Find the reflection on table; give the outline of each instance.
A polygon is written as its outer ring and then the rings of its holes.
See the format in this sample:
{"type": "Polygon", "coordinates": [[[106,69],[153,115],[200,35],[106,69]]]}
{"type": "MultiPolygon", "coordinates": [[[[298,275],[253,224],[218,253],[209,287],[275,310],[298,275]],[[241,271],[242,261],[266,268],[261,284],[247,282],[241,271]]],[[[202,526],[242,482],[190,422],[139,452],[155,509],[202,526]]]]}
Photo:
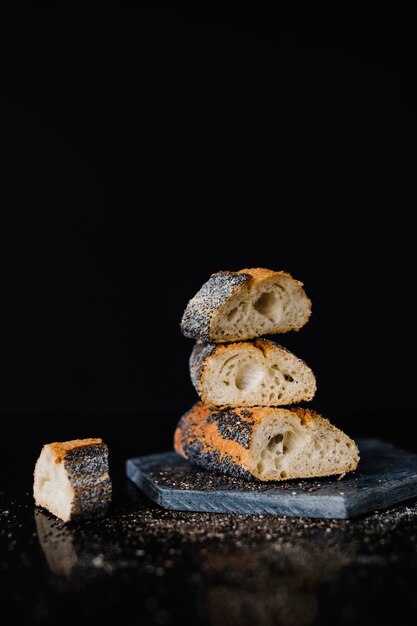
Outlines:
{"type": "Polygon", "coordinates": [[[38,539],[46,558],[49,567],[52,573],[58,576],[69,578],[72,571],[78,560],[78,557],[74,545],[74,538],[71,529],[64,524],[53,518],[39,508],[35,513],[36,528],[38,539]]]}
{"type": "Polygon", "coordinates": [[[318,591],[321,585],[334,576],[339,569],[352,562],[356,550],[352,542],[344,546],[284,543],[276,543],[260,551],[234,552],[227,554],[204,554],[202,564],[205,583],[205,591],[202,603],[202,612],[211,626],[272,626],[278,624],[284,626],[308,626],[315,621],[318,611],[318,591]]]}

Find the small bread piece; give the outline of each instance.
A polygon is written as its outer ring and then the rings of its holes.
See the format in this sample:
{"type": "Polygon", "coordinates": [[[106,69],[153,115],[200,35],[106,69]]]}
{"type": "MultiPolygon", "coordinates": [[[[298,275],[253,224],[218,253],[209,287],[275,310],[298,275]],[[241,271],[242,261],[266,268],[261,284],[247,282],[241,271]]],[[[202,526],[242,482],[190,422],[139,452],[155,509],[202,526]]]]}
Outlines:
{"type": "Polygon", "coordinates": [[[205,341],[218,343],[243,340],[267,334],[281,333],[300,329],[308,321],[311,311],[311,304],[300,282],[292,278],[291,274],[258,268],[256,269],[244,269],[237,272],[224,271],[213,274],[189,302],[183,315],[180,328],[185,336],[205,341]]]}
{"type": "Polygon", "coordinates": [[[342,475],[357,468],[360,454],[354,441],[314,411],[297,408],[290,409],[264,407],[221,409],[199,402],[181,418],[175,433],[174,444],[175,451],[194,464],[215,472],[249,480],[254,477],[263,481],[342,475]]]}
{"type": "Polygon", "coordinates": [[[278,406],[312,400],[316,390],[316,382],[313,372],[303,361],[284,348],[272,341],[264,339],[257,339],[252,341],[224,344],[205,343],[200,341],[196,343],[190,358],[190,371],[193,384],[204,403],[220,406],[278,406]]]}
{"type": "Polygon", "coordinates": [[[43,507],[64,521],[96,516],[103,516],[106,512],[111,501],[112,488],[108,465],[108,449],[105,443],[100,438],[88,438],[44,445],[35,467],[33,492],[36,505],[43,507]]]}

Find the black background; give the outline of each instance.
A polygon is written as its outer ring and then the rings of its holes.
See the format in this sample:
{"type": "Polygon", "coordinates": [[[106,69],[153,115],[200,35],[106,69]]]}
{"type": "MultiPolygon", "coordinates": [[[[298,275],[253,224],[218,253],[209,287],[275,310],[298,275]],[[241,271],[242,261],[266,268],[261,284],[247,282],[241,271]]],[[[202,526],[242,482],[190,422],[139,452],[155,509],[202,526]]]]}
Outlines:
{"type": "Polygon", "coordinates": [[[90,8],[69,3],[3,3],[0,15],[1,75],[1,136],[2,294],[0,342],[0,410],[6,418],[22,417],[35,425],[39,415],[66,425],[60,436],[83,434],[83,416],[105,416],[109,430],[128,418],[156,432],[150,448],[168,446],[175,420],[196,398],[187,369],[192,342],[179,334],[179,319],[188,300],[213,271],[249,267],[284,269],[303,281],[314,306],[309,326],[279,339],[312,367],[319,382],[314,406],[354,433],[400,436],[388,426],[387,418],[412,419],[416,374],[410,364],[415,334],[415,233],[409,222],[415,203],[415,47],[411,35],[410,4],[358,13],[347,5],[327,9],[295,3],[275,13],[209,8],[114,2],[90,8]]]}
{"type": "MultiPolygon", "coordinates": [[[[278,339],[314,369],[319,387],[313,406],[352,436],[379,436],[417,452],[417,441],[410,436],[415,419],[415,231],[410,220],[415,214],[416,81],[414,26],[410,3],[393,3],[387,8],[337,3],[329,9],[315,3],[290,2],[273,12],[202,4],[102,2],[0,3],[0,419],[0,602],[17,623],[90,623],[101,619],[149,624],[210,623],[203,600],[217,586],[229,589],[219,613],[227,622],[240,587],[260,616],[283,591],[303,609],[317,600],[319,624],[415,624],[415,503],[348,522],[205,515],[164,511],[146,499],[124,475],[128,457],[170,449],[176,420],[197,399],[187,372],[192,342],[180,334],[179,321],[187,302],[214,270],[261,266],[286,270],[303,281],[314,306],[310,323],[298,333],[288,333],[278,339]],[[107,519],[63,525],[32,505],[33,466],[43,443],[100,435],[109,445],[113,500],[107,519]],[[78,564],[68,581],[52,569],[36,523],[47,518],[51,526],[46,539],[59,564],[72,545],[78,564]],[[231,552],[212,581],[204,572],[207,563],[231,552]],[[337,565],[327,583],[322,576],[327,564],[337,565]],[[248,569],[248,556],[254,559],[255,578],[248,569]],[[280,541],[289,553],[274,552],[280,541]],[[159,572],[167,557],[173,567],[159,572]]],[[[290,614],[275,608],[270,620],[285,623],[290,614]]],[[[254,624],[250,604],[243,604],[244,618],[254,624]]]]}

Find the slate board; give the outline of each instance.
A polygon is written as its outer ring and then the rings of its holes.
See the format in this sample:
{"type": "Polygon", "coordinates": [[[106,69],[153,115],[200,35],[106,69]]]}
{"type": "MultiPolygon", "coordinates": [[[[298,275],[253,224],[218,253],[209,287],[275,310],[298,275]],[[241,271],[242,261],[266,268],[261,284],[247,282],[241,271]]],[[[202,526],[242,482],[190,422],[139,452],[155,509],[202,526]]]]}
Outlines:
{"type": "Polygon", "coordinates": [[[255,514],[273,514],[300,517],[331,518],[347,518],[384,508],[413,497],[417,497],[417,455],[402,450],[389,443],[376,439],[363,439],[357,441],[361,455],[361,461],[357,471],[340,480],[336,478],[308,479],[266,483],[258,481],[251,482],[219,475],[194,467],[174,452],[168,452],[129,459],[126,464],[127,475],[148,497],[164,508],[173,510],[255,514]]]}

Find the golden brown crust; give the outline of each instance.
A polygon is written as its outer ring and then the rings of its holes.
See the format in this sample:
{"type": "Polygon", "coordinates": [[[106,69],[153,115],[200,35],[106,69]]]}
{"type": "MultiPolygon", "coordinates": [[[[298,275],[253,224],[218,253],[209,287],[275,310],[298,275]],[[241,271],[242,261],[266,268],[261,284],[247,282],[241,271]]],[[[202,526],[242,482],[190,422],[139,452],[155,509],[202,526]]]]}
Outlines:
{"type": "Polygon", "coordinates": [[[287,278],[297,283],[298,285],[303,286],[302,282],[293,278],[290,274],[284,271],[278,271],[272,270],[265,268],[248,268],[237,271],[239,272],[236,273],[241,274],[250,275],[254,283],[257,283],[267,278],[277,277],[282,278],[287,278]]]}
{"type": "Polygon", "coordinates": [[[174,448],[177,453],[185,458],[187,458],[182,446],[182,432],[181,428],[177,427],[174,434],[174,448]]]}
{"type": "MultiPolygon", "coordinates": [[[[216,421],[217,416],[223,417],[225,412],[199,402],[186,414],[182,418],[179,423],[174,436],[174,445],[175,451],[186,459],[195,464],[216,472],[221,472],[241,478],[251,479],[249,449],[245,447],[247,439],[243,437],[240,442],[236,439],[229,438],[226,425],[220,426],[216,421]]],[[[239,416],[236,412],[232,411],[225,415],[238,437],[238,430],[241,426],[243,435],[249,435],[253,424],[243,416],[239,416]]]]}
{"type": "MultiPolygon", "coordinates": [[[[205,441],[204,446],[207,448],[214,446],[222,453],[228,454],[236,461],[240,461],[248,455],[248,450],[243,447],[238,441],[231,439],[225,439],[224,436],[219,436],[220,432],[219,427],[215,420],[209,419],[218,413],[218,408],[199,401],[184,417],[175,434],[174,440],[177,452],[187,458],[184,448],[188,448],[191,440],[195,437],[205,441]]],[[[238,409],[231,411],[236,421],[236,425],[231,422],[232,428],[239,428],[244,424],[248,424],[252,427],[254,422],[248,414],[253,410],[238,409]]]]}
{"type": "Polygon", "coordinates": [[[56,462],[60,462],[66,457],[68,453],[74,450],[91,446],[100,445],[100,444],[105,445],[101,438],[86,438],[84,439],[80,439],[72,440],[64,442],[54,442],[46,445],[50,448],[51,452],[57,457],[56,462]]]}
{"type": "MultiPolygon", "coordinates": [[[[271,407],[253,406],[255,407],[234,407],[227,410],[234,414],[236,418],[246,420],[250,419],[251,423],[255,424],[262,422],[264,418],[277,413],[277,407],[271,407]]],[[[199,401],[185,414],[184,418],[191,418],[196,419],[197,426],[213,412],[218,412],[220,408],[199,401]]],[[[315,420],[321,420],[325,419],[312,409],[305,409],[297,406],[290,409],[283,407],[279,407],[279,412],[286,412],[290,414],[296,414],[302,424],[306,424],[315,420]]]]}

